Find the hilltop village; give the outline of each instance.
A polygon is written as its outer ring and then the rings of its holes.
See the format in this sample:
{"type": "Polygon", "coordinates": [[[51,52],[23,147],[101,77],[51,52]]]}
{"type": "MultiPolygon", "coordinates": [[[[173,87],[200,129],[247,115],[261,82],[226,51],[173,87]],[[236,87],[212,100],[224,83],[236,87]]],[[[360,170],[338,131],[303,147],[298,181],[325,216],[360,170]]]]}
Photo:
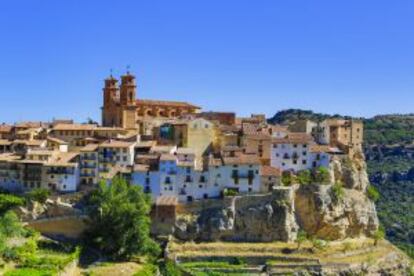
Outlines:
{"type": "MultiPolygon", "coordinates": [[[[130,219],[141,212],[146,229],[142,235],[154,238],[162,247],[163,262],[172,264],[186,275],[227,275],[234,272],[244,275],[321,275],[404,275],[411,263],[406,257],[387,242],[377,243],[382,236],[374,202],[376,198],[368,179],[367,168],[362,150],[363,122],[351,119],[329,119],[316,121],[296,119],[282,125],[272,124],[261,113],[242,118],[233,112],[204,111],[195,104],[184,102],[137,99],[136,77],[128,72],[119,81],[111,75],[105,80],[103,90],[102,123],[76,123],[71,120],[54,120],[50,122],[20,122],[13,125],[0,124],[0,190],[27,197],[40,191],[52,193],[42,200],[30,201],[13,209],[27,226],[54,240],[82,241],[93,229],[96,238],[88,239],[86,244],[92,241],[112,241],[112,234],[126,234],[135,241],[137,236],[129,236],[130,219]],[[125,191],[113,196],[113,201],[104,208],[91,202],[98,192],[106,197],[107,189],[121,189],[125,187],[125,191]],[[141,201],[137,209],[122,215],[134,203],[126,202],[122,210],[114,210],[120,199],[128,201],[134,192],[133,202],[141,201]],[[126,228],[119,233],[119,224],[126,228]],[[148,195],[143,198],[141,190],[148,195]]],[[[135,275],[160,275],[155,273],[135,275]]],[[[181,275],[165,273],[161,275],[181,275]]]]}
{"type": "Polygon", "coordinates": [[[207,199],[219,198],[227,194],[257,194],[270,192],[274,187],[283,185],[283,176],[294,175],[306,170],[315,171],[330,167],[332,160],[361,152],[363,126],[361,122],[353,120],[331,119],[320,122],[297,121],[289,125],[274,125],[267,123],[264,115],[257,114],[242,119],[232,112],[204,112],[196,105],[184,102],[136,99],[137,88],[134,75],[127,73],[121,77],[120,86],[117,79],[111,76],[105,80],[103,91],[102,125],[75,123],[71,120],[55,120],[51,122],[23,122],[12,125],[0,125],[0,188],[12,191],[23,191],[42,187],[57,193],[67,193],[91,189],[102,180],[110,182],[113,177],[122,176],[134,185],[140,185],[146,193],[151,194],[155,202],[166,200],[184,203],[207,199]]]}

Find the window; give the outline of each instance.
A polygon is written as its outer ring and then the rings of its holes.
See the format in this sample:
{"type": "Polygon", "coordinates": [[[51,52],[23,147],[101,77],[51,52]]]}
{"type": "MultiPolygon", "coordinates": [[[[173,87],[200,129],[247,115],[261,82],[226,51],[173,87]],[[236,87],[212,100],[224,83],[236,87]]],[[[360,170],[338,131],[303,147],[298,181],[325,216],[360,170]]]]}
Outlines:
{"type": "Polygon", "coordinates": [[[273,144],[273,148],[278,148],[278,145],[277,144],[273,144]]]}
{"type": "Polygon", "coordinates": [[[305,165],[307,164],[307,160],[302,160],[302,164],[305,165]]]}
{"type": "Polygon", "coordinates": [[[295,158],[293,161],[294,166],[295,165],[297,164],[297,160],[295,158]]]}
{"type": "Polygon", "coordinates": [[[65,190],[66,189],[66,185],[63,185],[63,189],[65,190]]]}
{"type": "Polygon", "coordinates": [[[202,183],[205,183],[206,181],[205,176],[203,175],[201,176],[200,177],[200,181],[198,182],[202,183]]]}
{"type": "Polygon", "coordinates": [[[306,156],[307,154],[306,150],[305,152],[304,150],[302,153],[303,156],[306,156]]]}
{"type": "Polygon", "coordinates": [[[125,156],[123,156],[123,162],[126,162],[127,161],[127,157],[125,156]]]}
{"type": "Polygon", "coordinates": [[[297,148],[297,144],[294,144],[293,147],[296,148],[297,148]]]}
{"type": "Polygon", "coordinates": [[[248,188],[248,192],[252,192],[252,188],[248,188]]]}
{"type": "Polygon", "coordinates": [[[303,144],[303,148],[307,148],[307,144],[303,144]]]}

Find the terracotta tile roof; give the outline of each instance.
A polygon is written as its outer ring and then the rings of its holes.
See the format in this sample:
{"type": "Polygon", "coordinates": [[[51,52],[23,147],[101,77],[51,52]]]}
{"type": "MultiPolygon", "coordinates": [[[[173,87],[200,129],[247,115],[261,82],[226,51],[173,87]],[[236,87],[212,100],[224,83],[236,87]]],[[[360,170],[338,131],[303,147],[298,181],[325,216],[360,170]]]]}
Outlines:
{"type": "Polygon", "coordinates": [[[97,125],[91,124],[58,124],[53,127],[53,130],[93,130],[97,128],[97,125]]]}
{"type": "Polygon", "coordinates": [[[308,134],[304,133],[288,133],[288,135],[284,138],[274,138],[272,139],[272,143],[277,144],[309,144],[314,143],[314,140],[312,136],[308,134]]]}
{"type": "Polygon", "coordinates": [[[179,161],[177,164],[177,166],[184,167],[192,167],[196,164],[194,162],[188,161],[179,161]]]}
{"type": "Polygon", "coordinates": [[[194,149],[190,148],[186,148],[183,147],[179,148],[178,148],[176,152],[178,153],[176,154],[186,154],[188,155],[195,154],[195,153],[194,149]]]}
{"type": "Polygon", "coordinates": [[[260,129],[260,125],[256,124],[248,123],[244,123],[243,122],[242,127],[243,134],[248,135],[256,135],[261,133],[260,129]]]}
{"type": "Polygon", "coordinates": [[[2,139],[0,139],[0,145],[3,146],[7,146],[12,144],[12,142],[8,140],[2,139]]]}
{"type": "Polygon", "coordinates": [[[237,157],[224,157],[223,160],[225,165],[258,165],[260,164],[260,160],[258,156],[256,155],[252,155],[242,154],[237,157]]]}
{"type": "Polygon", "coordinates": [[[190,104],[186,102],[170,101],[151,100],[141,99],[137,99],[136,102],[137,105],[140,106],[150,105],[155,106],[166,106],[178,107],[193,108],[200,109],[200,107],[190,104]]]}
{"type": "Polygon", "coordinates": [[[269,128],[271,128],[273,132],[288,132],[288,128],[287,126],[279,125],[269,125],[269,128]]]}
{"type": "Polygon", "coordinates": [[[6,125],[2,124],[1,126],[0,124],[0,133],[10,133],[12,130],[12,126],[8,125],[6,125]]]}
{"type": "Polygon", "coordinates": [[[96,151],[99,146],[100,145],[96,144],[90,143],[92,144],[88,144],[79,150],[82,152],[92,152],[96,151]]]}
{"type": "Polygon", "coordinates": [[[175,148],[175,146],[153,146],[150,151],[150,152],[155,153],[159,153],[164,154],[162,153],[170,154],[175,148]]]}
{"type": "Polygon", "coordinates": [[[177,159],[178,158],[174,155],[170,154],[162,154],[160,158],[161,161],[176,161],[177,159]]]}
{"type": "Polygon", "coordinates": [[[150,148],[156,145],[156,141],[141,141],[143,142],[139,142],[134,146],[137,148],[145,148],[149,147],[150,148]]]}
{"type": "Polygon", "coordinates": [[[239,133],[240,127],[236,125],[220,125],[219,128],[220,131],[224,133],[232,133],[236,134],[238,131],[239,133]]]}
{"type": "Polygon", "coordinates": [[[209,158],[209,166],[221,166],[223,164],[221,159],[219,158],[209,158]]]}
{"type": "Polygon", "coordinates": [[[326,145],[320,145],[317,144],[310,146],[310,152],[317,153],[331,152],[329,151],[331,150],[330,146],[326,145]]]}
{"type": "Polygon", "coordinates": [[[47,140],[58,144],[67,144],[69,143],[65,141],[54,137],[49,136],[48,135],[47,140]]]}
{"type": "Polygon", "coordinates": [[[259,133],[257,134],[253,134],[245,135],[244,139],[257,140],[270,140],[272,139],[270,135],[269,134],[259,133]]]}
{"type": "Polygon", "coordinates": [[[21,159],[21,157],[12,153],[3,153],[1,154],[0,155],[0,161],[7,161],[5,162],[10,161],[16,161],[20,159],[21,159]]]}
{"type": "Polygon", "coordinates": [[[133,170],[139,172],[144,172],[149,171],[150,168],[149,165],[141,164],[135,164],[133,170]]]}
{"type": "Polygon", "coordinates": [[[260,170],[260,175],[263,176],[271,176],[280,177],[281,175],[281,170],[278,168],[273,167],[269,166],[262,166],[260,170]]]}
{"type": "Polygon", "coordinates": [[[136,144],[135,142],[130,142],[114,140],[108,140],[110,141],[106,141],[99,145],[99,148],[127,148],[132,146],[136,144]]]}
{"type": "Polygon", "coordinates": [[[39,147],[43,145],[44,144],[46,140],[15,140],[14,139],[13,144],[23,144],[29,146],[39,146],[39,147]]]}
{"type": "Polygon", "coordinates": [[[48,125],[42,122],[20,122],[15,124],[15,127],[20,128],[35,128],[47,126],[48,125]]]}
{"type": "Polygon", "coordinates": [[[57,166],[68,167],[77,166],[75,165],[78,163],[74,162],[74,159],[80,154],[76,152],[66,152],[68,153],[58,152],[60,153],[55,153],[53,157],[44,165],[47,166],[57,166]]]}

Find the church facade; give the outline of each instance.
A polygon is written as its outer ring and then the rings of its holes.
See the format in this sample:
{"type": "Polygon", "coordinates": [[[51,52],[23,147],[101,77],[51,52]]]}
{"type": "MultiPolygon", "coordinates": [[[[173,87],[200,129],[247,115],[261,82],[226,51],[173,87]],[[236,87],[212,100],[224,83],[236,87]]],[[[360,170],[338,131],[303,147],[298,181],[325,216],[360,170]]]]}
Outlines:
{"type": "Polygon", "coordinates": [[[102,124],[103,126],[114,127],[120,127],[128,129],[135,129],[141,120],[154,118],[163,119],[176,118],[185,114],[192,114],[197,113],[200,109],[200,107],[184,102],[168,101],[152,100],[136,99],[136,92],[137,89],[135,76],[127,72],[127,74],[121,76],[121,83],[119,87],[118,80],[111,75],[109,78],[105,79],[105,83],[103,91],[102,124]]]}

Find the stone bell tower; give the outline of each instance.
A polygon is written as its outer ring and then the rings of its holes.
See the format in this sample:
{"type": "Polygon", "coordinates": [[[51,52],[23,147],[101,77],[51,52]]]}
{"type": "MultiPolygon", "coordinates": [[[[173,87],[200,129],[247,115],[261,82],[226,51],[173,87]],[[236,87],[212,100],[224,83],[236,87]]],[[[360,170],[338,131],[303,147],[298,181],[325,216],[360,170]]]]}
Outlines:
{"type": "Polygon", "coordinates": [[[125,75],[121,76],[120,102],[121,114],[121,127],[131,129],[136,128],[137,115],[136,112],[136,87],[135,76],[127,72],[125,75]]]}
{"type": "Polygon", "coordinates": [[[117,110],[117,104],[119,101],[119,90],[118,81],[112,75],[105,80],[105,84],[103,89],[104,99],[102,110],[102,126],[115,126],[119,125],[120,120],[119,115],[119,110],[117,110]]]}

